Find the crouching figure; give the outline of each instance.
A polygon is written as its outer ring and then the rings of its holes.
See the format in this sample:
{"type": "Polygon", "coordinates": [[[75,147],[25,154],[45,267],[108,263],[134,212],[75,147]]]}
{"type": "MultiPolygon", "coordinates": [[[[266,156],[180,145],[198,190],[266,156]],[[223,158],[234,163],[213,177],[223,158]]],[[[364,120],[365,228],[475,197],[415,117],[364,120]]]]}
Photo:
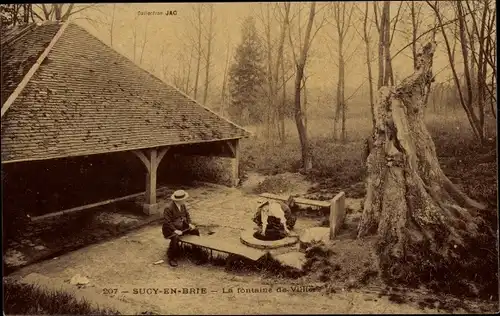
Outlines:
{"type": "Polygon", "coordinates": [[[284,238],[290,235],[293,228],[296,222],[296,218],[292,213],[292,209],[296,204],[291,196],[286,202],[274,201],[267,201],[259,205],[255,214],[253,221],[258,225],[260,229],[259,231],[261,236],[267,240],[275,240],[284,238]]]}

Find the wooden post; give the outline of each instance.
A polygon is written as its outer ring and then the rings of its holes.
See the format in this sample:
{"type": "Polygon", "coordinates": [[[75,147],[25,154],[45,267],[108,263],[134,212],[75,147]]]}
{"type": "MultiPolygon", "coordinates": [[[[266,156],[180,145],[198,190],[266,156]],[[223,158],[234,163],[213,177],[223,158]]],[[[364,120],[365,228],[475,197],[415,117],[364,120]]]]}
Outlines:
{"type": "Polygon", "coordinates": [[[331,200],[329,221],[330,225],[330,240],[334,239],[344,222],[345,216],[345,192],[340,192],[331,200]]]}
{"type": "Polygon", "coordinates": [[[227,144],[230,149],[232,153],[231,174],[232,184],[235,188],[239,183],[240,179],[239,178],[239,159],[240,155],[239,150],[239,139],[236,139],[231,141],[227,141],[227,144]]]}
{"type": "Polygon", "coordinates": [[[168,147],[163,149],[158,153],[157,149],[147,149],[146,155],[140,150],[132,151],[143,163],[147,170],[146,181],[146,190],[145,203],[143,207],[144,213],[150,215],[156,213],[158,206],[156,197],[157,179],[157,170],[160,163],[169,148],[168,147]]]}

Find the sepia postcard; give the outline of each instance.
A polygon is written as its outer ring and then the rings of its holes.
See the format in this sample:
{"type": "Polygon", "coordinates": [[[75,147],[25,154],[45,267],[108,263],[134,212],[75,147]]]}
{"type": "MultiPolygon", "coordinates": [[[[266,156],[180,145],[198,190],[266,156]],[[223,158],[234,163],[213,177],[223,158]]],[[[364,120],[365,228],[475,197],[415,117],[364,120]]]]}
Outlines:
{"type": "Polygon", "coordinates": [[[142,3],[1,3],[1,125],[3,288],[4,315],[191,315],[499,313],[499,292],[497,151],[496,2],[492,0],[430,1],[377,1],[142,3]]]}

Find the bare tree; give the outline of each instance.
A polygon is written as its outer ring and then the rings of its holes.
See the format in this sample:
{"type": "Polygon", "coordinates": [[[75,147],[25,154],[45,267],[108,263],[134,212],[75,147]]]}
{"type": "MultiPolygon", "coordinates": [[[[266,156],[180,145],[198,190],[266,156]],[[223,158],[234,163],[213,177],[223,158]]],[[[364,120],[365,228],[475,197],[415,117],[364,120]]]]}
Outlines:
{"type": "MultiPolygon", "coordinates": [[[[291,77],[287,79],[283,78],[280,83],[280,69],[284,70],[284,47],[287,30],[287,22],[290,12],[290,6],[283,4],[275,4],[268,3],[260,5],[260,11],[257,15],[264,27],[267,63],[267,92],[268,102],[266,112],[266,137],[270,146],[275,138],[273,134],[276,119],[284,120],[278,100],[279,91],[285,89],[286,84],[291,77]],[[275,23],[280,25],[280,30],[276,39],[272,37],[272,30],[275,23]]],[[[283,142],[284,133],[277,127],[278,134],[283,142]]],[[[286,72],[281,72],[282,76],[286,76],[286,72]]]]}
{"type": "Polygon", "coordinates": [[[337,54],[338,60],[337,66],[338,70],[337,88],[336,97],[336,107],[334,123],[334,134],[336,139],[337,131],[337,123],[340,118],[341,120],[341,136],[340,138],[343,142],[346,141],[346,117],[345,80],[345,73],[346,63],[345,59],[346,47],[344,46],[346,38],[349,33],[349,29],[351,28],[351,21],[354,10],[354,5],[343,2],[332,3],[333,9],[333,16],[336,27],[336,37],[335,39],[338,44],[337,54]]]}
{"type": "Polygon", "coordinates": [[[148,41],[148,27],[150,19],[147,19],[145,24],[144,31],[144,35],[142,43],[141,52],[139,62],[139,63],[141,66],[143,62],[143,58],[146,45],[148,41]]]}
{"type": "MultiPolygon", "coordinates": [[[[316,2],[312,2],[310,5],[309,15],[305,32],[304,41],[300,41],[299,44],[301,45],[299,55],[296,54],[292,38],[292,32],[290,27],[290,19],[287,19],[289,41],[293,54],[296,68],[294,89],[295,95],[294,99],[295,119],[301,145],[302,157],[302,169],[307,172],[312,169],[313,166],[311,150],[304,122],[304,115],[301,103],[302,82],[306,65],[308,54],[315,36],[319,30],[323,27],[326,20],[324,14],[322,21],[318,24],[314,33],[312,31],[315,18],[317,14],[316,9],[316,2]]],[[[290,6],[292,4],[288,3],[286,5],[290,6]]]]}
{"type": "Polygon", "coordinates": [[[36,14],[37,18],[41,20],[45,20],[66,21],[71,17],[85,10],[94,9],[98,9],[98,4],[90,4],[82,5],[73,3],[69,4],[59,3],[53,4],[37,4],[35,9],[41,11],[41,14],[36,14]]]}
{"type": "Polygon", "coordinates": [[[215,37],[214,26],[215,22],[214,13],[214,4],[207,4],[209,11],[209,18],[207,23],[208,25],[208,29],[206,32],[205,37],[207,41],[206,51],[205,82],[203,98],[203,104],[206,104],[208,95],[210,79],[211,55],[213,43],[215,37]]]}
{"type": "Polygon", "coordinates": [[[401,16],[401,10],[403,6],[402,0],[399,4],[397,12],[392,20],[390,16],[390,11],[391,1],[383,1],[382,13],[376,2],[373,3],[374,11],[375,21],[379,35],[378,66],[378,87],[390,85],[394,85],[394,77],[392,67],[392,62],[393,56],[391,56],[390,48],[393,40],[395,31],[401,16]]]}
{"type": "Polygon", "coordinates": [[[370,106],[372,118],[372,127],[375,128],[375,121],[374,102],[373,79],[371,63],[371,58],[372,58],[370,46],[371,41],[369,36],[371,29],[371,23],[369,29],[368,26],[369,4],[367,1],[365,4],[365,9],[363,21],[363,39],[365,44],[366,54],[366,61],[368,77],[369,92],[370,98],[370,106]]]}
{"type": "Polygon", "coordinates": [[[138,15],[135,15],[134,19],[132,23],[132,36],[133,54],[133,59],[134,63],[136,62],[137,58],[136,59],[137,52],[137,48],[138,42],[137,38],[138,26],[138,15]]]}
{"type": "MultiPolygon", "coordinates": [[[[35,17],[36,13],[33,9],[33,4],[1,4],[0,9],[1,27],[2,29],[6,28],[10,26],[15,26],[21,24],[26,24],[35,21],[35,17]]],[[[42,20],[41,16],[39,19],[42,20]]]]}
{"type": "Polygon", "coordinates": [[[202,9],[203,4],[197,3],[194,8],[196,15],[196,24],[195,29],[197,38],[196,45],[196,49],[197,59],[195,76],[194,89],[194,93],[193,98],[197,100],[200,73],[201,61],[203,57],[202,56],[203,52],[202,51],[202,13],[203,7],[202,9]]]}
{"type": "Polygon", "coordinates": [[[114,25],[115,19],[116,3],[114,3],[113,6],[111,19],[110,24],[110,30],[109,28],[110,36],[110,46],[113,47],[113,37],[114,25]]]}
{"type": "Polygon", "coordinates": [[[226,43],[226,58],[223,76],[223,81],[221,91],[221,99],[220,114],[224,116],[224,112],[226,107],[227,97],[227,80],[229,65],[231,58],[230,44],[231,42],[230,37],[228,32],[228,35],[226,43]]]}
{"type": "Polygon", "coordinates": [[[161,49],[159,55],[160,67],[160,71],[161,77],[163,80],[167,80],[168,76],[169,68],[169,62],[167,54],[167,51],[171,45],[164,42],[161,46],[161,49]]]}
{"type": "Polygon", "coordinates": [[[456,68],[455,59],[450,43],[449,36],[445,28],[445,24],[437,1],[434,2],[426,1],[429,6],[434,12],[446,46],[450,66],[456,86],[458,91],[460,102],[467,115],[470,125],[475,135],[481,144],[485,142],[484,117],[484,106],[479,104],[479,118],[474,109],[473,86],[471,72],[471,62],[469,59],[469,51],[473,50],[468,44],[468,39],[469,27],[465,18],[466,14],[463,2],[457,1],[454,4],[457,16],[459,39],[463,62],[463,70],[465,81],[463,86],[456,68]]]}

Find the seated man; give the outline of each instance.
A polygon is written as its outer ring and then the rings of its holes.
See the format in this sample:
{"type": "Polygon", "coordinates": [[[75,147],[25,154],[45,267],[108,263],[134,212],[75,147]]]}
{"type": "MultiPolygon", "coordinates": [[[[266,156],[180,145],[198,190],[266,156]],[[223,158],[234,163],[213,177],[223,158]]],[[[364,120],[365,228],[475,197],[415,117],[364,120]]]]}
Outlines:
{"type": "Polygon", "coordinates": [[[200,235],[198,230],[191,222],[190,215],[185,206],[185,200],[189,197],[188,193],[183,190],[177,190],[172,194],[171,199],[167,204],[164,211],[164,222],[162,228],[163,235],[166,239],[170,239],[170,244],[167,253],[168,261],[171,266],[177,266],[176,258],[179,256],[179,237],[185,234],[196,235],[200,235]]]}

